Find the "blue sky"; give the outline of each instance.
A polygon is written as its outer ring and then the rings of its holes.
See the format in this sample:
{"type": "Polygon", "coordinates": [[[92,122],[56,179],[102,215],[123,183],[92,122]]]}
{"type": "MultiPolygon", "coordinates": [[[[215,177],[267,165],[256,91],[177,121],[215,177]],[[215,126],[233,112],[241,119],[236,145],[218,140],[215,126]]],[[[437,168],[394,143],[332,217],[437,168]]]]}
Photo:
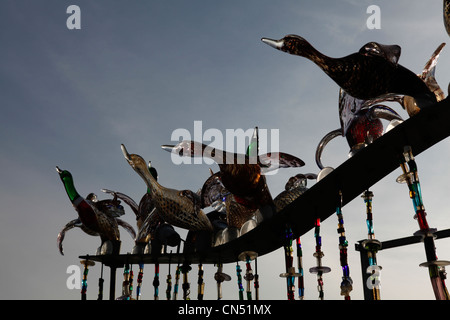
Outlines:
{"type": "MultiPolygon", "coordinates": [[[[307,163],[299,172],[318,172],[314,157],[317,144],[324,135],[339,126],[337,102],[339,88],[310,61],[274,50],[260,41],[261,37],[278,38],[293,33],[303,36],[320,51],[332,57],[340,57],[354,52],[369,41],[402,46],[401,64],[418,74],[438,44],[448,40],[442,21],[442,1],[345,1],[184,1],[15,1],[5,0],[0,2],[0,78],[2,99],[0,173],[0,252],[1,256],[0,299],[79,299],[79,290],[67,290],[67,266],[79,263],[78,255],[94,253],[100,241],[77,230],[69,231],[64,242],[65,256],[60,256],[56,246],[56,237],[60,229],[76,216],[55,170],[55,166],[72,171],[78,191],[84,196],[93,191],[103,200],[102,188],[117,190],[139,200],[146,190],[144,183],[123,159],[119,144],[153,162],[158,171],[161,184],[172,188],[198,190],[209,175],[209,165],[175,166],[160,145],[171,143],[171,133],[179,127],[193,132],[194,121],[202,121],[203,129],[248,129],[257,126],[264,129],[280,129],[280,150],[297,156],[307,163]],[[81,30],[68,30],[66,9],[73,3],[81,8],[81,30]],[[369,30],[366,25],[368,6],[374,4],[381,8],[381,30],[369,30]]],[[[423,245],[416,245],[379,253],[383,299],[434,299],[427,271],[417,266],[425,260],[423,245]]],[[[381,240],[410,236],[418,229],[406,186],[394,183],[400,169],[373,186],[375,235],[381,240]]],[[[443,230],[450,227],[447,199],[450,185],[446,170],[450,147],[447,139],[417,158],[430,226],[443,230]]],[[[353,299],[362,299],[361,273],[358,253],[353,251],[353,243],[366,237],[365,209],[361,198],[344,207],[345,226],[350,245],[349,262],[354,285],[353,299]]],[[[321,224],[325,256],[323,262],[334,270],[324,277],[326,299],[339,299],[340,270],[335,215],[321,224]]],[[[258,260],[262,299],[285,299],[285,281],[277,276],[284,271],[283,253],[279,250],[258,260]]],[[[323,163],[335,167],[347,159],[348,147],[344,139],[335,139],[323,154],[323,163]]],[[[445,46],[438,63],[436,78],[446,93],[449,77],[450,52],[445,46]]],[[[274,196],[283,190],[285,181],[300,170],[286,169],[268,178],[269,188],[274,196]]],[[[314,237],[311,231],[302,237],[305,269],[313,266],[314,237]]],[[[237,299],[234,264],[224,266],[234,280],[224,284],[224,298],[237,299]]],[[[153,267],[147,266],[144,278],[143,297],[152,299],[153,267]]],[[[306,273],[306,299],[317,299],[316,276],[306,273]]],[[[214,267],[205,265],[206,275],[210,277],[205,290],[215,300],[214,267]]],[[[98,265],[89,274],[91,299],[96,296],[96,284],[100,269],[98,265]]],[[[436,242],[438,258],[448,259],[449,240],[436,242]]],[[[122,253],[132,250],[132,240],[122,231],[122,253]]],[[[134,225],[133,211],[128,210],[124,220],[134,225]]],[[[408,115],[398,106],[392,105],[405,119],[408,115]]],[[[191,276],[194,296],[196,292],[195,276],[191,276]]],[[[162,266],[161,276],[164,280],[168,271],[162,266]]]]}

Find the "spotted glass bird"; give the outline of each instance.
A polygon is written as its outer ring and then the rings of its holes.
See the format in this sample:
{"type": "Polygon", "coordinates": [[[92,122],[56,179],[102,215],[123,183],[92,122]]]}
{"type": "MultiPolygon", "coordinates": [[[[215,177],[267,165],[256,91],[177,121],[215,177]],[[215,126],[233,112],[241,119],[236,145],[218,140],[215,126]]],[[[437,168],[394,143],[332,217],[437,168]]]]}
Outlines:
{"type": "Polygon", "coordinates": [[[263,42],[279,50],[295,55],[304,57],[310,60],[320,67],[324,72],[344,90],[352,96],[358,99],[367,100],[377,98],[383,95],[392,94],[396,94],[407,95],[413,97],[420,108],[428,106],[436,102],[435,96],[429,89],[423,81],[416,76],[413,72],[398,64],[398,58],[400,54],[400,47],[395,45],[382,45],[372,42],[365,45],[357,52],[341,58],[332,58],[323,54],[316,49],[307,41],[303,38],[297,35],[288,35],[279,40],[275,40],[266,38],[262,38],[263,42]]]}
{"type": "Polygon", "coordinates": [[[153,237],[157,227],[163,220],[160,218],[155,209],[150,193],[145,193],[138,205],[132,198],[127,195],[120,192],[115,191],[107,189],[102,189],[103,192],[109,193],[114,195],[129,205],[132,209],[136,216],[136,222],[138,231],[135,240],[136,243],[148,243],[153,237]]]}
{"type": "Polygon", "coordinates": [[[129,154],[122,143],[121,148],[125,158],[129,164],[144,181],[146,183],[158,214],[165,222],[174,226],[194,231],[207,230],[212,232],[212,226],[209,220],[201,209],[199,197],[195,193],[190,190],[178,190],[166,188],[159,184],[151,174],[144,159],[140,156],[136,154],[129,154]]]}
{"type": "MultiPolygon", "coordinates": [[[[154,236],[157,227],[163,220],[159,216],[155,207],[149,188],[147,188],[147,192],[142,197],[138,205],[131,197],[123,193],[107,189],[102,189],[103,192],[111,194],[116,198],[118,198],[125,202],[132,210],[136,217],[136,221],[138,232],[135,241],[138,243],[148,243],[154,236]]],[[[150,162],[148,164],[148,168],[151,174],[157,182],[158,176],[157,172],[150,162]]]]}
{"type": "Polygon", "coordinates": [[[289,179],[285,186],[285,190],[280,193],[274,200],[278,212],[279,212],[291,203],[308,190],[307,185],[307,180],[309,179],[313,180],[317,179],[317,175],[312,173],[306,174],[298,174],[294,176],[289,179]]]}
{"type": "MultiPolygon", "coordinates": [[[[265,155],[257,156],[257,142],[253,150],[251,145],[248,154],[231,153],[197,142],[188,140],[184,140],[176,145],[163,145],[162,148],[167,151],[183,156],[196,157],[207,157],[214,160],[218,164],[220,171],[219,175],[221,181],[226,189],[232,193],[236,202],[249,208],[255,210],[266,205],[273,205],[273,200],[268,188],[264,174],[269,171],[274,169],[288,167],[300,167],[305,164],[302,160],[294,156],[284,153],[269,153],[265,155]]],[[[253,141],[257,140],[257,127],[252,137],[253,141]]]]}
{"type": "Polygon", "coordinates": [[[450,36],[450,0],[443,0],[443,13],[444,25],[448,35],[450,36]]]}
{"type": "Polygon", "coordinates": [[[95,194],[89,194],[86,199],[80,196],[75,187],[72,175],[69,171],[55,167],[64,185],[68,197],[78,214],[78,218],[69,222],[59,233],[57,239],[57,244],[60,252],[63,256],[63,248],[62,243],[65,237],[65,233],[69,230],[75,227],[81,228],[86,234],[100,237],[102,245],[97,252],[100,252],[103,245],[108,241],[120,241],[119,225],[126,229],[134,240],[136,234],[132,226],[117,217],[123,214],[123,208],[117,199],[108,200],[104,200],[99,203],[95,194]]]}

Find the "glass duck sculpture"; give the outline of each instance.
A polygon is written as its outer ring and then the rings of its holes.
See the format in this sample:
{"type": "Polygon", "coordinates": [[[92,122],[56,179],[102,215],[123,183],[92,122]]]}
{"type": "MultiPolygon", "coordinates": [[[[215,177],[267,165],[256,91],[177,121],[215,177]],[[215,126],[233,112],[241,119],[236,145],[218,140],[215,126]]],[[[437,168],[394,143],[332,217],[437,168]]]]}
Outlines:
{"type": "Polygon", "coordinates": [[[207,157],[213,160],[218,164],[220,171],[218,175],[225,188],[233,195],[236,202],[250,209],[255,210],[267,205],[273,206],[273,200],[268,188],[264,174],[273,169],[289,167],[300,167],[305,164],[302,160],[294,156],[284,153],[270,153],[258,156],[257,154],[258,146],[258,128],[255,129],[252,139],[255,143],[256,148],[250,148],[251,150],[245,154],[230,153],[225,151],[210,147],[198,142],[185,140],[175,145],[162,145],[163,149],[181,156],[200,157],[207,157]]]}
{"type": "Polygon", "coordinates": [[[210,171],[211,175],[205,182],[199,194],[202,202],[202,207],[210,206],[219,213],[224,212],[226,216],[227,227],[240,229],[244,223],[250,219],[258,211],[252,206],[248,207],[239,203],[235,198],[232,193],[227,190],[221,181],[220,177],[222,172],[213,173],[211,169],[210,171]]]}
{"type": "MultiPolygon", "coordinates": [[[[138,205],[133,199],[127,195],[122,193],[106,189],[102,189],[103,192],[109,193],[122,200],[127,204],[128,204],[135,214],[138,231],[135,240],[136,245],[132,253],[145,253],[145,246],[152,240],[158,239],[161,245],[166,244],[172,246],[177,246],[179,243],[180,237],[178,233],[171,228],[170,227],[170,232],[161,232],[161,230],[166,230],[168,229],[163,220],[159,215],[151,195],[150,189],[148,187],[146,192],[143,196],[138,205]],[[167,236],[162,239],[162,235],[167,236]]],[[[157,182],[157,172],[155,168],[151,166],[151,162],[149,162],[148,167],[149,171],[157,182]]]]}
{"type": "Polygon", "coordinates": [[[140,156],[136,154],[129,154],[122,143],[121,148],[125,158],[129,164],[144,181],[147,185],[155,207],[161,219],[171,225],[185,229],[196,231],[205,230],[212,231],[212,226],[209,220],[201,209],[198,197],[195,193],[190,190],[178,190],[166,188],[159,184],[151,174],[144,159],[140,156]]]}
{"type": "Polygon", "coordinates": [[[80,196],[75,187],[72,175],[69,171],[55,167],[64,185],[67,194],[75,209],[78,213],[78,218],[69,222],[60,232],[57,238],[57,245],[61,254],[64,255],[62,243],[65,237],[65,233],[69,230],[75,227],[79,227],[89,235],[101,237],[101,245],[97,251],[97,254],[106,254],[111,253],[113,241],[120,241],[119,225],[123,227],[134,239],[136,235],[134,228],[130,225],[117,217],[124,214],[124,208],[120,204],[120,200],[114,199],[98,201],[96,195],[92,193],[87,196],[86,199],[80,196]]]}
{"type": "Polygon", "coordinates": [[[279,40],[275,40],[262,37],[262,41],[274,48],[290,54],[304,57],[310,60],[320,67],[327,75],[349,94],[357,99],[366,100],[377,98],[384,95],[393,94],[398,94],[411,96],[415,99],[418,106],[422,108],[435,103],[436,101],[435,95],[431,92],[424,82],[416,76],[413,72],[398,64],[398,59],[401,50],[399,46],[395,45],[383,45],[373,42],[366,44],[357,52],[341,58],[332,58],[323,54],[317,50],[307,41],[303,38],[297,35],[288,35],[279,40]]]}
{"type": "MultiPolygon", "coordinates": [[[[138,205],[131,197],[123,193],[107,189],[102,189],[103,192],[111,194],[125,202],[132,210],[136,217],[136,221],[138,232],[135,241],[140,243],[141,242],[148,243],[152,236],[152,232],[154,232],[159,223],[163,221],[161,220],[157,214],[146,224],[145,231],[143,230],[143,226],[146,219],[152,212],[155,209],[154,202],[151,196],[150,190],[147,187],[147,192],[143,195],[138,205]]],[[[152,167],[149,161],[148,167],[149,171],[157,182],[157,173],[156,169],[152,167]]]]}
{"type": "Polygon", "coordinates": [[[339,113],[341,128],[332,131],[325,136],[320,142],[316,151],[316,162],[320,169],[323,169],[324,167],[321,161],[321,156],[324,148],[331,140],[338,136],[345,136],[351,149],[349,155],[352,156],[357,152],[380,137],[383,133],[384,128],[380,119],[385,119],[396,125],[404,121],[399,114],[389,107],[378,103],[385,101],[395,101],[396,98],[389,99],[359,100],[347,94],[344,90],[340,89],[339,96],[339,113]]]}
{"type": "Polygon", "coordinates": [[[278,212],[279,212],[295,200],[300,196],[306,191],[308,190],[307,185],[307,180],[309,179],[313,180],[317,179],[317,175],[312,173],[306,174],[298,174],[294,176],[289,179],[285,186],[285,190],[280,193],[274,200],[278,212]]]}
{"type": "Polygon", "coordinates": [[[450,36],[450,0],[443,0],[443,16],[445,28],[449,36],[450,36]]]}

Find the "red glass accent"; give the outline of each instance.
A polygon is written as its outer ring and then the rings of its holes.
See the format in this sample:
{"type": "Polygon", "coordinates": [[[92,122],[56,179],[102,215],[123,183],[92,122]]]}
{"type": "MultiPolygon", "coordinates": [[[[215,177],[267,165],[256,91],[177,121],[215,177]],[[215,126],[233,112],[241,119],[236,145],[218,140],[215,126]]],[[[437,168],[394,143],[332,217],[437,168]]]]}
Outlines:
{"type": "Polygon", "coordinates": [[[348,144],[351,148],[356,145],[366,143],[369,139],[375,140],[381,136],[383,132],[383,127],[382,123],[380,119],[369,119],[367,115],[362,115],[355,120],[347,132],[346,136],[348,144]]]}
{"type": "Polygon", "coordinates": [[[416,214],[420,229],[422,230],[426,230],[430,228],[429,227],[426,218],[426,214],[424,210],[418,210],[416,214]]]}

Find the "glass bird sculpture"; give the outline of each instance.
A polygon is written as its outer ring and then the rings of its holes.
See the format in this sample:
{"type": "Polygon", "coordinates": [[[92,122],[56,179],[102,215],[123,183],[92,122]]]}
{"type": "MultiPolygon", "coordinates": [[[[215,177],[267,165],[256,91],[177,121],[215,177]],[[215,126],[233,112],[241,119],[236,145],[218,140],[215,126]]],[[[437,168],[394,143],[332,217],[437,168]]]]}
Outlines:
{"type": "Polygon", "coordinates": [[[254,216],[257,210],[252,206],[246,206],[238,202],[235,198],[232,193],[227,190],[221,181],[220,177],[222,172],[213,173],[211,169],[210,171],[211,175],[205,182],[199,193],[202,203],[202,207],[211,206],[215,211],[225,213],[226,217],[226,223],[228,227],[232,227],[240,229],[244,223],[254,216]]]}
{"type": "Polygon", "coordinates": [[[323,54],[317,50],[307,41],[303,38],[297,35],[288,35],[279,40],[275,40],[264,38],[261,40],[274,48],[290,54],[304,57],[310,60],[320,67],[332,80],[349,94],[357,99],[366,100],[374,99],[384,95],[394,94],[407,95],[413,97],[420,108],[422,108],[436,103],[436,99],[434,95],[423,81],[416,76],[413,72],[398,64],[398,59],[401,50],[399,46],[395,45],[383,45],[373,42],[366,44],[357,52],[341,58],[332,58],[323,54]]]}
{"type": "MultiPolygon", "coordinates": [[[[431,57],[425,65],[421,74],[417,75],[428,87],[430,91],[434,93],[437,102],[441,101],[445,98],[445,94],[438,84],[435,78],[435,71],[439,56],[442,50],[446,44],[442,42],[434,52],[431,57]]],[[[407,112],[410,117],[418,113],[420,109],[417,105],[415,100],[409,96],[404,96],[398,101],[407,112]]]]}
{"type": "Polygon", "coordinates": [[[200,207],[200,203],[196,194],[190,190],[178,190],[166,188],[159,184],[151,174],[144,159],[140,156],[136,154],[129,154],[122,143],[121,147],[125,158],[129,164],[144,181],[147,185],[155,207],[161,219],[171,225],[185,229],[195,231],[205,230],[212,231],[212,225],[200,207]]]}
{"type": "Polygon", "coordinates": [[[450,0],[443,0],[443,13],[444,25],[448,35],[450,36],[450,0]]]}
{"type": "MultiPolygon", "coordinates": [[[[156,211],[151,219],[147,219],[152,213],[155,208],[154,202],[151,195],[150,191],[147,187],[147,192],[143,195],[138,205],[131,197],[123,193],[107,189],[102,189],[103,192],[111,194],[125,202],[133,211],[136,217],[136,221],[138,232],[135,241],[138,243],[148,243],[155,231],[159,223],[163,221],[159,216],[156,211]]],[[[156,169],[152,167],[150,161],[148,167],[149,171],[157,182],[157,173],[156,169]]]]}
{"type": "MultiPolygon", "coordinates": [[[[109,193],[122,200],[130,206],[135,214],[138,231],[135,240],[136,245],[132,252],[135,253],[145,253],[146,249],[145,248],[150,241],[158,240],[160,245],[176,246],[179,244],[180,236],[174,229],[169,226],[165,225],[164,221],[159,215],[152,198],[150,189],[148,187],[146,192],[142,197],[138,205],[129,195],[106,189],[102,189],[103,192],[109,193]]],[[[151,162],[149,162],[148,167],[151,174],[156,181],[158,177],[156,169],[151,166],[151,162]]]]}
{"type": "MultiPolygon", "coordinates": [[[[207,157],[214,160],[218,164],[220,171],[217,175],[225,188],[232,194],[234,201],[250,210],[256,211],[258,209],[265,206],[273,206],[273,199],[271,195],[266,182],[265,173],[273,169],[291,167],[300,167],[305,164],[302,160],[294,156],[284,153],[269,153],[258,156],[258,128],[255,129],[247,154],[232,153],[210,147],[198,142],[185,140],[175,145],[162,145],[163,149],[181,156],[200,157],[207,157]]],[[[231,211],[227,211],[227,220],[233,221],[235,217],[230,217],[231,211]]]]}
{"type": "Polygon", "coordinates": [[[72,174],[66,170],[62,170],[58,167],[55,167],[63,183],[68,196],[78,214],[78,218],[69,222],[59,233],[57,239],[57,244],[60,252],[63,256],[63,242],[66,232],[74,227],[78,227],[89,235],[101,237],[101,245],[97,251],[97,254],[106,254],[111,253],[112,247],[112,241],[120,241],[119,225],[123,227],[134,239],[136,235],[134,228],[124,221],[118,218],[125,213],[123,206],[120,205],[120,201],[115,196],[114,199],[98,201],[96,195],[92,193],[85,198],[81,197],[75,188],[72,174]]]}
{"type": "Polygon", "coordinates": [[[325,136],[320,142],[316,151],[316,162],[320,169],[323,169],[324,167],[321,161],[321,155],[326,145],[333,139],[338,136],[345,136],[351,149],[349,155],[352,156],[357,152],[380,137],[383,133],[384,128],[380,119],[384,119],[390,121],[395,124],[401,123],[403,120],[401,116],[391,108],[380,103],[384,101],[394,101],[389,99],[359,100],[347,94],[344,90],[340,89],[339,98],[339,113],[341,128],[332,131],[325,136]]]}
{"type": "Polygon", "coordinates": [[[309,179],[313,180],[317,179],[317,175],[312,173],[306,174],[298,174],[290,178],[289,179],[285,186],[285,190],[280,193],[274,200],[278,212],[284,209],[284,208],[295,200],[300,196],[306,191],[308,190],[307,185],[307,180],[309,179]]]}

